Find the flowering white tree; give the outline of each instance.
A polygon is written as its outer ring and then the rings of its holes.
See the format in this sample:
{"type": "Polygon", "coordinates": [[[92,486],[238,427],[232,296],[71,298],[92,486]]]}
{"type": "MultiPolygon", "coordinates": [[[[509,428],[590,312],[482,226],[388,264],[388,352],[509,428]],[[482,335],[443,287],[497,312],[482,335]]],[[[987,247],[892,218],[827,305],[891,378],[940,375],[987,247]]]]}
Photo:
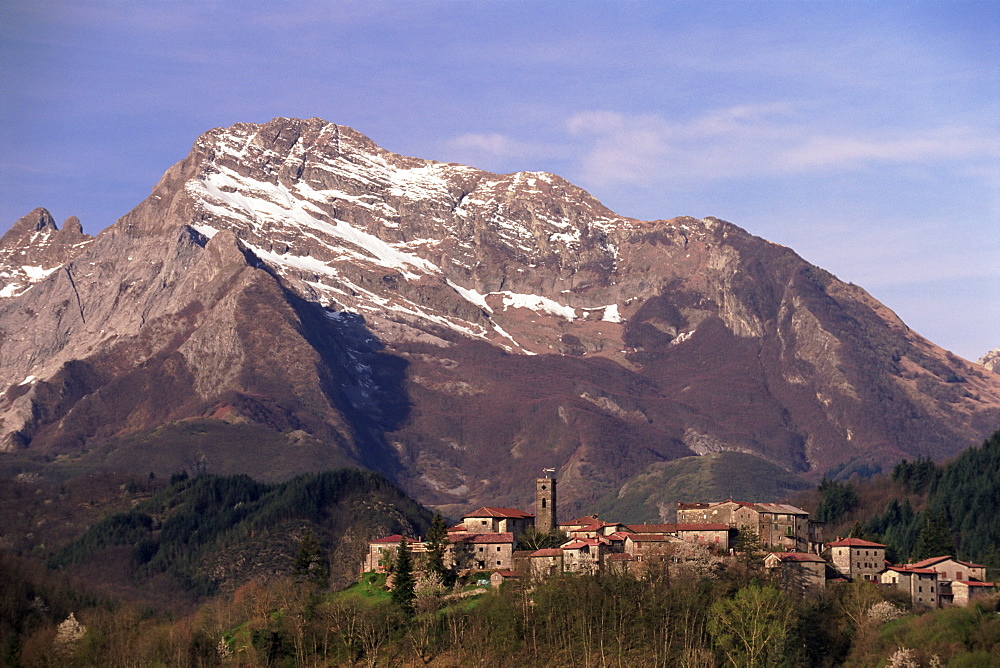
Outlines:
{"type": "Polygon", "coordinates": [[[872,621],[882,624],[899,618],[905,615],[905,611],[899,607],[887,601],[881,601],[871,606],[867,613],[867,618],[872,621]]]}
{"type": "Polygon", "coordinates": [[[915,651],[910,649],[900,647],[890,658],[885,668],[919,668],[919,664],[917,660],[915,651]]]}

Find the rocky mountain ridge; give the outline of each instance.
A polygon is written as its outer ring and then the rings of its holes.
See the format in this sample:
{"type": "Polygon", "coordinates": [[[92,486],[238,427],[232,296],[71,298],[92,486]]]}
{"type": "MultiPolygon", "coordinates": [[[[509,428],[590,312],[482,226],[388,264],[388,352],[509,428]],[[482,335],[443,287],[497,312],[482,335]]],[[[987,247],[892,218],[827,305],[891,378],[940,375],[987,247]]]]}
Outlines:
{"type": "Polygon", "coordinates": [[[39,208],[22,217],[5,233],[0,241],[0,298],[19,296],[34,283],[45,278],[78,255],[92,240],[91,236],[83,233],[81,222],[74,216],[67,219],[61,228],[57,227],[53,218],[45,209],[39,208]]]}
{"type": "MultiPolygon", "coordinates": [[[[198,139],[188,157],[168,170],[146,200],[91,241],[77,242],[57,270],[0,298],[0,432],[4,448],[92,458],[102,448],[132,449],[146,463],[156,429],[188,419],[257,426],[281,436],[273,461],[301,457],[304,470],[322,461],[359,464],[390,475],[421,501],[446,509],[471,504],[526,503],[535,472],[556,465],[569,509],[615,493],[641,472],[680,457],[727,451],[751,454],[802,476],[870,469],[909,456],[945,457],[978,442],[1000,424],[1000,378],[931,344],[860,288],[840,281],[794,254],[717,218],[640,221],[616,215],[581,189],[549,173],[498,174],[392,154],[350,128],[318,120],[279,119],[212,130],[198,139]]],[[[36,252],[20,221],[0,242],[0,247],[36,252]]],[[[15,271],[7,255],[0,273],[15,271]]]]}

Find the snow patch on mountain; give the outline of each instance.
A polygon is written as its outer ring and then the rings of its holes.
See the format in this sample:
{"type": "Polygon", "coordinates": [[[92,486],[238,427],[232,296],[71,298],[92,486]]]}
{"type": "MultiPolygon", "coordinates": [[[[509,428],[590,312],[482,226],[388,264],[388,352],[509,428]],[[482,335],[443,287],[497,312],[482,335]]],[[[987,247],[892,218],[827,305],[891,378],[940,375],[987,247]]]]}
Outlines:
{"type": "Polygon", "coordinates": [[[539,312],[544,312],[562,317],[570,322],[577,318],[575,309],[540,295],[514,293],[507,291],[496,293],[503,296],[503,304],[505,308],[524,308],[539,312]]]}

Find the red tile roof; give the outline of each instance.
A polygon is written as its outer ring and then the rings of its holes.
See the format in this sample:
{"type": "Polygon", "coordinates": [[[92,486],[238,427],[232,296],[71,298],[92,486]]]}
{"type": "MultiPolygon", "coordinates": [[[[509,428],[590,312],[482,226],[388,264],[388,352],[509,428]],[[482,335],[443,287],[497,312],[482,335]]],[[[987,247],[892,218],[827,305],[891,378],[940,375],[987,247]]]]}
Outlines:
{"type": "Polygon", "coordinates": [[[918,567],[926,567],[940,563],[947,560],[951,560],[958,564],[971,568],[985,568],[985,565],[975,564],[970,562],[966,562],[956,559],[950,555],[943,555],[945,556],[934,557],[923,560],[911,565],[918,567]]]}
{"type": "Polygon", "coordinates": [[[992,587],[996,584],[991,582],[967,581],[963,580],[953,581],[952,584],[958,583],[969,586],[982,587],[992,587]]]}
{"type": "Polygon", "coordinates": [[[471,518],[491,517],[502,518],[510,518],[517,519],[532,518],[535,516],[519,509],[509,508],[483,507],[464,515],[462,519],[471,518]]]}
{"type": "Polygon", "coordinates": [[[845,538],[834,542],[828,543],[826,547],[860,547],[881,548],[885,548],[886,545],[864,540],[857,538],[845,538]]]}
{"type": "Polygon", "coordinates": [[[743,507],[750,508],[758,512],[762,512],[778,514],[808,515],[807,511],[788,504],[782,504],[765,502],[763,503],[736,501],[728,499],[725,501],[701,503],[686,503],[678,502],[678,510],[704,510],[731,503],[743,507]]]}
{"type": "Polygon", "coordinates": [[[591,515],[589,516],[584,516],[571,520],[559,523],[559,526],[588,526],[597,523],[603,523],[603,521],[598,519],[597,515],[591,515]]]}
{"type": "Polygon", "coordinates": [[[545,549],[541,549],[531,553],[528,557],[553,557],[562,555],[562,551],[558,548],[549,548],[545,549]]]}
{"type": "Polygon", "coordinates": [[[574,533],[595,532],[600,530],[605,525],[601,521],[586,525],[571,525],[565,529],[566,533],[574,533]]]}
{"type": "Polygon", "coordinates": [[[591,538],[575,539],[560,546],[560,549],[578,549],[585,546],[597,546],[601,544],[609,544],[610,541],[602,537],[603,538],[591,538]]]}
{"type": "Polygon", "coordinates": [[[910,566],[889,566],[887,570],[903,573],[929,575],[936,575],[937,571],[927,568],[922,568],[910,566]]]}
{"type": "MultiPolygon", "coordinates": [[[[375,544],[384,544],[393,543],[398,544],[402,536],[399,534],[395,534],[390,536],[375,540],[370,541],[370,543],[375,544]]],[[[415,539],[406,536],[406,541],[411,544],[419,542],[415,539]]]]}

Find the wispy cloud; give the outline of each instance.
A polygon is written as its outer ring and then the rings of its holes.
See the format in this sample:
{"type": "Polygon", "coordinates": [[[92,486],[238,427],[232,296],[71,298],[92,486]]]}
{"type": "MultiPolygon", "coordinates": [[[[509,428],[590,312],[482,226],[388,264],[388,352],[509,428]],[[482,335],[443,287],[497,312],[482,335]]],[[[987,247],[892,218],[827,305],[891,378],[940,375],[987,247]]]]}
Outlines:
{"type": "Polygon", "coordinates": [[[661,115],[629,115],[608,111],[586,111],[575,114],[566,121],[566,132],[578,144],[581,178],[590,183],[613,182],[647,185],[667,179],[692,178],[703,180],[802,174],[860,169],[887,163],[922,165],[952,161],[964,169],[979,161],[995,160],[1000,147],[996,138],[984,131],[962,126],[887,129],[879,131],[824,127],[823,122],[810,120],[811,110],[804,105],[781,102],[761,105],[743,105],[710,110],[690,119],[675,122],[661,115]]]}
{"type": "Polygon", "coordinates": [[[494,157],[506,158],[522,151],[523,147],[510,137],[499,133],[465,133],[451,140],[450,143],[455,149],[479,152],[494,157]]]}
{"type": "Polygon", "coordinates": [[[990,151],[996,152],[996,142],[969,128],[955,127],[942,127],[913,132],[899,138],[877,138],[821,135],[811,136],[782,154],[782,165],[789,171],[802,171],[831,167],[847,168],[859,165],[883,162],[904,163],[916,163],[943,160],[983,157],[990,151]]]}

